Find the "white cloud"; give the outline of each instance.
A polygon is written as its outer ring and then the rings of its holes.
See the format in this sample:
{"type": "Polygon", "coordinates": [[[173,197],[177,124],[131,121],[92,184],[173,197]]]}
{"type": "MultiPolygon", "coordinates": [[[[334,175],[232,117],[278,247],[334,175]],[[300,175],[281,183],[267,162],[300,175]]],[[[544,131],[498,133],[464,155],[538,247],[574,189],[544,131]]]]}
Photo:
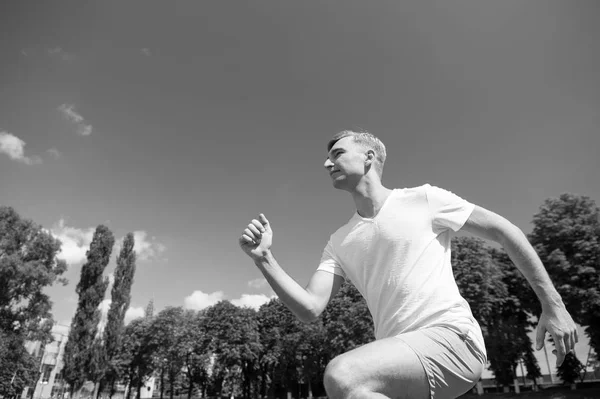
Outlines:
{"type": "Polygon", "coordinates": [[[53,156],[56,159],[60,158],[63,155],[55,148],[51,148],[46,151],[53,156]]]}
{"type": "Polygon", "coordinates": [[[270,301],[273,298],[262,294],[255,295],[253,294],[242,294],[241,298],[232,300],[231,301],[232,304],[239,307],[249,307],[258,310],[260,306],[270,301]]]}
{"type": "Polygon", "coordinates": [[[257,289],[261,289],[269,287],[268,283],[265,278],[259,278],[252,280],[248,281],[248,286],[251,288],[257,289]]]}
{"type": "Polygon", "coordinates": [[[224,293],[221,291],[214,292],[209,294],[204,293],[198,290],[193,292],[193,293],[184,299],[184,306],[186,309],[199,310],[209,307],[215,304],[224,299],[224,293]]]}
{"type": "Polygon", "coordinates": [[[108,276],[109,282],[109,286],[107,287],[107,291],[112,289],[112,285],[113,285],[115,280],[114,273],[109,273],[108,276]]]}
{"type": "Polygon", "coordinates": [[[130,306],[126,312],[124,320],[125,325],[129,324],[132,320],[146,316],[145,315],[145,309],[142,307],[134,307],[130,306]]]}
{"type": "Polygon", "coordinates": [[[144,55],[148,56],[151,56],[151,52],[149,48],[143,48],[140,50],[144,55]]]}
{"type": "Polygon", "coordinates": [[[147,261],[155,259],[158,259],[159,255],[163,253],[167,249],[164,245],[156,241],[155,237],[148,239],[147,236],[148,235],[146,231],[139,230],[133,232],[135,244],[134,249],[136,252],[138,260],[147,261]]]}
{"type": "Polygon", "coordinates": [[[48,54],[53,57],[57,57],[65,61],[70,61],[74,59],[75,59],[75,55],[71,53],[65,51],[60,47],[55,47],[51,48],[48,48],[47,51],[48,54]]]}
{"type": "Polygon", "coordinates": [[[92,132],[92,125],[85,123],[85,120],[82,115],[78,114],[75,110],[75,106],[71,104],[63,104],[58,107],[59,111],[71,122],[77,125],[77,134],[84,136],[89,136],[92,132]]]}
{"type": "Polygon", "coordinates": [[[108,311],[110,307],[111,301],[110,299],[104,299],[100,304],[98,307],[101,313],[97,332],[96,337],[98,337],[102,335],[107,323],[107,319],[108,311]]]}
{"type": "Polygon", "coordinates": [[[252,280],[248,281],[247,285],[251,288],[262,293],[269,297],[273,297],[277,295],[275,293],[272,289],[265,278],[259,278],[252,280]]]}
{"type": "Polygon", "coordinates": [[[25,156],[24,152],[25,142],[16,136],[10,133],[4,131],[0,131],[0,153],[4,153],[8,155],[11,159],[30,165],[37,164],[41,163],[41,159],[38,156],[30,157],[25,156]]]}
{"type": "MultiPolygon", "coordinates": [[[[186,309],[201,310],[214,305],[219,302],[226,299],[223,291],[218,291],[208,294],[198,290],[184,299],[184,306],[186,309]]],[[[258,310],[261,305],[270,301],[276,295],[270,296],[262,294],[242,294],[240,298],[231,300],[229,301],[234,305],[240,307],[249,307],[258,310]]]]}
{"type": "Polygon", "coordinates": [[[62,218],[58,223],[49,230],[51,234],[62,242],[61,251],[58,255],[58,258],[64,259],[69,264],[79,264],[86,260],[86,253],[92,241],[95,228],[91,227],[86,229],[80,229],[66,226],[65,222],[62,218]]]}

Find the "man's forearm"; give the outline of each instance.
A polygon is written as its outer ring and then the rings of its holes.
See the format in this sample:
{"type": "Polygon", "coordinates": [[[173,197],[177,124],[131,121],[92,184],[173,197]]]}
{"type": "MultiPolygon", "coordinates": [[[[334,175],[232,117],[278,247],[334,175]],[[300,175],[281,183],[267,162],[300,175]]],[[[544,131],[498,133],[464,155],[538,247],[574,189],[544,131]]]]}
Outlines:
{"type": "Polygon", "coordinates": [[[282,301],[302,322],[309,322],[315,319],[315,311],[312,299],[309,293],[301,286],[281,268],[271,252],[269,251],[262,257],[253,260],[262,273],[274,291],[282,301]]]}
{"type": "Polygon", "coordinates": [[[504,232],[501,243],[510,258],[516,266],[523,274],[536,294],[541,303],[543,310],[555,305],[564,306],[561,298],[554,286],[544,266],[535,250],[531,245],[523,232],[517,227],[511,224],[511,227],[504,232]]]}

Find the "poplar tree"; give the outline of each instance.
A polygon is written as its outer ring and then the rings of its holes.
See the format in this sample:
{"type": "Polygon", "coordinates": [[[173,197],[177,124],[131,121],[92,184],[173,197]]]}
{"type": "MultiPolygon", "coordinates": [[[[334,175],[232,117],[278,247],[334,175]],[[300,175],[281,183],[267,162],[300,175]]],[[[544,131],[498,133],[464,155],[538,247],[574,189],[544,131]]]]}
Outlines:
{"type": "Polygon", "coordinates": [[[134,237],[132,233],[128,233],[123,241],[123,245],[117,260],[117,265],[114,274],[114,281],[111,293],[111,302],[107,317],[107,322],[104,332],[104,364],[103,375],[100,382],[100,388],[97,393],[102,392],[102,387],[106,382],[110,382],[112,386],[119,375],[119,362],[118,353],[120,349],[123,335],[125,314],[130,304],[131,296],[130,294],[136,267],[136,254],[134,251],[134,237]]]}
{"type": "Polygon", "coordinates": [[[114,242],[114,237],[111,231],[103,225],[99,225],[96,229],[89,249],[86,254],[87,260],[81,270],[80,280],[77,286],[76,291],[79,297],[77,309],[72,321],[64,356],[64,379],[71,387],[71,393],[78,391],[89,378],[97,373],[98,366],[96,362],[95,350],[97,350],[96,339],[100,317],[99,305],[103,301],[106,289],[109,283],[108,278],[103,278],[103,272],[109,262],[114,242]]]}

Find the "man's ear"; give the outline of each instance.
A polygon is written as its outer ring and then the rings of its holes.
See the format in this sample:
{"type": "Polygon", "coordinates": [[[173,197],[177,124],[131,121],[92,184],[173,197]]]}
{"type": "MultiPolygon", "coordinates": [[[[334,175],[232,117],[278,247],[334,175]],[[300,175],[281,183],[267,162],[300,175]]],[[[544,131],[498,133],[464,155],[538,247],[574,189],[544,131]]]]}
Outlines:
{"type": "Polygon", "coordinates": [[[365,162],[369,165],[373,164],[375,160],[375,154],[374,150],[370,149],[369,149],[366,154],[366,158],[365,162]]]}

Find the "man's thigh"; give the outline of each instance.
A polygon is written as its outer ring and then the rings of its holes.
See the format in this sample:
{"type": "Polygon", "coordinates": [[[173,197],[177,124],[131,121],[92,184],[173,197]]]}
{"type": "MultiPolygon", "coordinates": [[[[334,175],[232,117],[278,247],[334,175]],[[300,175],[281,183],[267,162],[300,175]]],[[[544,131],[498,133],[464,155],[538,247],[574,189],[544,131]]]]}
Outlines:
{"type": "Polygon", "coordinates": [[[429,381],[421,362],[415,353],[402,339],[395,337],[390,337],[367,344],[336,357],[328,366],[325,374],[325,384],[331,386],[332,379],[339,388],[347,392],[359,390],[379,393],[391,398],[429,399],[430,395],[429,381]]]}

